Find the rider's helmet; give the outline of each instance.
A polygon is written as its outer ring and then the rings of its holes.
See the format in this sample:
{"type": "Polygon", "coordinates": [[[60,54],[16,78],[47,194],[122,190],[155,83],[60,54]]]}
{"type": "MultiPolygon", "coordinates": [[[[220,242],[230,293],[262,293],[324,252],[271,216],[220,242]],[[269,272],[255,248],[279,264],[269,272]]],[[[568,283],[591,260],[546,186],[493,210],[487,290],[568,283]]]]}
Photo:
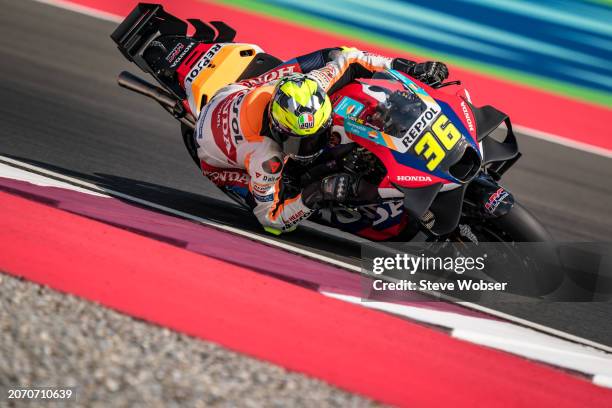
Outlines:
{"type": "Polygon", "coordinates": [[[276,85],[269,107],[269,119],[272,138],[280,144],[285,154],[299,162],[307,163],[315,159],[326,145],[332,120],[332,106],[329,98],[325,90],[321,88],[317,82],[304,75],[299,74],[281,79],[276,85]]]}

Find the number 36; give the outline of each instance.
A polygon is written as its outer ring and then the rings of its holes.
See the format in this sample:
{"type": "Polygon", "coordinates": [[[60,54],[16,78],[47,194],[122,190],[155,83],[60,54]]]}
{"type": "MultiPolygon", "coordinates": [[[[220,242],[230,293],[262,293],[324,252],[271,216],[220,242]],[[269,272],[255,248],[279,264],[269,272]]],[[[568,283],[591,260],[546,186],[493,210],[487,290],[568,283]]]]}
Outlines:
{"type": "Polygon", "coordinates": [[[429,131],[418,141],[414,148],[415,152],[428,160],[427,167],[430,171],[434,171],[446,155],[446,151],[450,151],[461,138],[461,134],[453,124],[449,120],[443,113],[436,120],[431,127],[433,134],[429,131]]]}

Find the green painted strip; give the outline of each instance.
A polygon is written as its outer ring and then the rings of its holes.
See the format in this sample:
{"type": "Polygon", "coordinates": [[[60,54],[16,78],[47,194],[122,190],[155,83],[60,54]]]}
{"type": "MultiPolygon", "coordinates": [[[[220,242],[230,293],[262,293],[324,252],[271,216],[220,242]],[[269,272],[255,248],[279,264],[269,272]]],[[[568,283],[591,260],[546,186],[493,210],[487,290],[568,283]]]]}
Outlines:
{"type": "Polygon", "coordinates": [[[586,0],[588,1],[599,4],[607,6],[612,6],[612,0],[586,0]]]}
{"type": "Polygon", "coordinates": [[[612,104],[612,94],[579,86],[569,83],[522,72],[451,55],[439,53],[432,50],[415,46],[410,43],[391,39],[387,37],[320,18],[309,16],[254,0],[211,0],[213,2],[240,9],[268,17],[273,17],[290,22],[295,25],[330,34],[336,34],[383,46],[387,48],[405,52],[430,59],[444,61],[459,67],[508,81],[542,90],[609,108],[612,104]]]}

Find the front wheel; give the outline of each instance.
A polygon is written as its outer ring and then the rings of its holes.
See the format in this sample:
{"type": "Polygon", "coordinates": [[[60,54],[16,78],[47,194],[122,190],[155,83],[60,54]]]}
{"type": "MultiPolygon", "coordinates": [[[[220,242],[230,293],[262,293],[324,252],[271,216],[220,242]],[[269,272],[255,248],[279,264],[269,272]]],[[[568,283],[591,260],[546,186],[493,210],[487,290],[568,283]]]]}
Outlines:
{"type": "Polygon", "coordinates": [[[541,223],[524,207],[516,201],[508,214],[498,218],[485,220],[478,223],[472,223],[471,228],[480,242],[503,242],[502,246],[491,246],[492,251],[497,250],[495,257],[501,265],[511,265],[512,267],[497,268],[494,274],[487,273],[494,279],[501,282],[513,282],[513,290],[518,294],[538,296],[545,295],[558,288],[562,278],[555,269],[545,266],[556,259],[556,254],[551,236],[541,223]],[[541,244],[525,245],[519,244],[528,242],[541,244]]]}
{"type": "Polygon", "coordinates": [[[537,219],[524,207],[516,201],[509,213],[501,217],[487,220],[482,225],[481,232],[489,236],[482,241],[495,242],[493,241],[512,242],[548,242],[552,241],[551,235],[537,219]]]}

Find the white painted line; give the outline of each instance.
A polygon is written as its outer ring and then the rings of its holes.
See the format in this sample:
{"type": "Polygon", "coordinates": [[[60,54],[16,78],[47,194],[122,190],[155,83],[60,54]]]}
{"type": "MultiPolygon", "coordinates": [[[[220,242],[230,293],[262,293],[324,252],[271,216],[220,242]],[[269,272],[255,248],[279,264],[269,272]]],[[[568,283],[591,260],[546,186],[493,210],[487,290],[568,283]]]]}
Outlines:
{"type": "MultiPolygon", "coordinates": [[[[612,159],[612,150],[581,142],[575,141],[566,137],[560,136],[517,124],[513,124],[513,128],[522,134],[531,137],[536,138],[578,150],[612,159]]],[[[124,17],[114,14],[106,12],[90,7],[79,5],[67,0],[32,0],[37,2],[79,13],[111,22],[120,23],[124,17]]]]}
{"type": "Polygon", "coordinates": [[[558,144],[570,148],[601,156],[608,158],[612,158],[612,150],[577,141],[564,137],[541,131],[527,127],[513,124],[512,126],[515,131],[523,135],[543,140],[552,143],[558,144]]]}
{"type": "Polygon", "coordinates": [[[612,355],[606,354],[597,350],[573,343],[559,344],[553,340],[561,341],[562,340],[533,331],[529,334],[530,329],[516,330],[520,326],[516,326],[503,322],[496,322],[502,325],[511,326],[513,328],[505,327],[509,330],[502,330],[489,332],[479,331],[477,327],[471,330],[453,330],[452,336],[459,339],[520,355],[524,357],[571,370],[577,371],[591,375],[612,375],[612,355]]]}
{"type": "Polygon", "coordinates": [[[22,170],[6,164],[0,163],[0,177],[9,178],[14,180],[25,181],[29,183],[41,186],[62,188],[71,190],[86,194],[109,198],[111,198],[111,196],[93,191],[90,189],[86,189],[51,178],[47,177],[28,171],[22,170]]]}
{"type": "MultiPolygon", "coordinates": [[[[354,272],[361,273],[360,265],[355,265],[340,261],[330,257],[312,252],[308,250],[296,247],[288,243],[219,223],[187,213],[109,189],[100,187],[94,184],[87,182],[6,157],[0,155],[0,162],[63,181],[75,186],[91,190],[100,193],[120,198],[152,208],[211,227],[228,232],[293,253],[354,272]]],[[[446,300],[467,308],[479,311],[492,316],[573,342],[592,347],[612,354],[612,347],[601,344],[536,323],[470,302],[464,302],[448,298],[446,300]]],[[[381,279],[386,279],[390,281],[396,281],[395,279],[377,276],[381,279]]]]}
{"type": "Polygon", "coordinates": [[[600,378],[600,385],[612,387],[605,384],[605,379],[612,378],[612,355],[595,349],[564,340],[527,328],[502,321],[462,315],[454,313],[406,305],[372,301],[362,301],[359,297],[324,291],[319,292],[325,295],[340,300],[360,305],[369,308],[394,314],[418,321],[452,329],[451,333],[452,337],[489,347],[501,350],[527,358],[567,369],[576,371],[600,378]]]}
{"type": "Polygon", "coordinates": [[[605,387],[612,388],[612,376],[606,376],[596,375],[593,379],[592,381],[597,385],[605,387]]]}

